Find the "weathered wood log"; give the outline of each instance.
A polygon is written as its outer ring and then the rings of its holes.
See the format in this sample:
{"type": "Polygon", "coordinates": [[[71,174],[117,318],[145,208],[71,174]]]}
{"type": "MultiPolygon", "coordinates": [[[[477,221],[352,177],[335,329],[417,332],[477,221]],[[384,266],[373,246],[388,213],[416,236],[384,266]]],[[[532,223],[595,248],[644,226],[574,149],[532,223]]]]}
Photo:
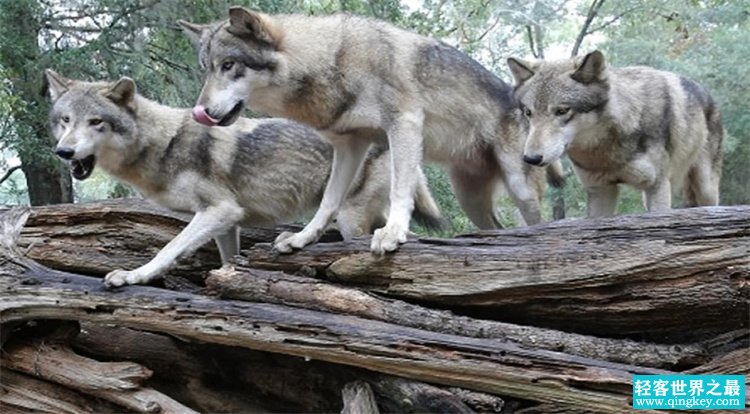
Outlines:
{"type": "Polygon", "coordinates": [[[342,393],[343,405],[342,414],[379,414],[380,411],[375,400],[375,396],[368,383],[360,380],[348,383],[344,386],[342,393]]]}
{"type": "Polygon", "coordinates": [[[437,406],[447,407],[455,405],[457,401],[479,411],[499,412],[504,404],[503,398],[453,387],[447,392],[435,386],[329,363],[220,345],[185,343],[163,335],[129,329],[85,323],[74,343],[76,349],[94,357],[120,359],[137,362],[154,370],[153,387],[161,390],[162,382],[160,376],[165,375],[164,382],[174,385],[173,377],[190,378],[193,385],[189,391],[171,388],[169,394],[179,396],[204,412],[255,412],[242,406],[206,405],[205,395],[222,389],[224,401],[228,396],[227,389],[240,389],[245,396],[262,396],[265,409],[289,412],[326,412],[341,411],[341,406],[335,401],[340,390],[346,383],[357,380],[365,380],[375,388],[378,404],[387,412],[426,412],[437,406]],[[216,372],[216,367],[230,367],[223,376],[216,372]],[[419,393],[404,393],[405,386],[419,393]],[[429,399],[422,396],[429,394],[429,399]]]}
{"type": "MultiPolygon", "coordinates": [[[[184,227],[190,219],[191,215],[174,212],[143,199],[131,198],[79,204],[61,204],[48,206],[34,207],[17,243],[20,248],[25,250],[28,257],[48,267],[84,274],[103,275],[116,268],[131,269],[146,263],[184,227]]],[[[218,252],[213,243],[209,243],[194,254],[179,261],[170,274],[198,280],[204,271],[221,266],[218,252]]],[[[255,243],[273,241],[280,232],[300,230],[301,226],[284,225],[274,228],[242,228],[242,248],[249,248],[255,243]]],[[[337,233],[326,233],[324,240],[341,240],[337,233]]]]}
{"type": "Polygon", "coordinates": [[[129,362],[100,362],[77,355],[64,343],[48,343],[44,339],[31,343],[19,342],[6,345],[0,363],[3,367],[41,378],[113,403],[133,411],[143,413],[196,413],[169,397],[150,388],[141,386],[143,382],[151,376],[151,371],[140,365],[129,362]]]}
{"type": "Polygon", "coordinates": [[[686,209],[594,220],[570,220],[523,228],[478,233],[455,239],[420,239],[405,244],[395,254],[379,257],[369,254],[367,240],[344,243],[318,243],[291,255],[278,255],[267,245],[257,245],[246,253],[255,268],[292,272],[313,268],[317,276],[388,295],[456,309],[489,318],[591,334],[647,336],[670,342],[688,341],[727,331],[748,327],[750,308],[750,206],[686,209]]]}
{"type": "Polygon", "coordinates": [[[74,390],[8,369],[3,369],[0,384],[0,411],[6,414],[25,413],[70,414],[88,413],[92,414],[122,412],[126,410],[102,400],[84,395],[74,390]]]}
{"type": "Polygon", "coordinates": [[[297,309],[279,305],[213,300],[197,295],[147,287],[133,286],[114,292],[103,290],[99,279],[48,270],[7,260],[0,267],[0,323],[22,320],[58,318],[109,323],[167,333],[194,340],[268,351],[349,365],[425,381],[525,399],[588,409],[594,407],[603,412],[623,412],[629,410],[630,378],[634,372],[656,373],[660,371],[572,356],[564,353],[524,349],[501,340],[470,338],[431,332],[348,316],[312,311],[301,312],[297,309]]]}
{"type": "Polygon", "coordinates": [[[546,329],[471,318],[455,315],[448,311],[435,310],[397,300],[382,297],[356,289],[308,277],[290,275],[280,272],[259,270],[248,267],[249,261],[238,257],[235,263],[210,272],[205,284],[212,292],[226,298],[290,305],[311,309],[352,315],[411,327],[464,336],[482,338],[495,338],[515,342],[525,347],[567,352],[576,355],[628,364],[667,369],[700,365],[710,360],[704,348],[698,345],[659,345],[623,339],[600,338],[546,329]]]}
{"type": "MultiPolygon", "coordinates": [[[[524,228],[482,233],[455,239],[421,239],[407,243],[398,253],[377,259],[369,254],[366,240],[350,243],[319,243],[293,255],[279,257],[267,246],[258,246],[248,251],[254,267],[291,272],[303,271],[392,296],[438,305],[485,318],[598,335],[644,337],[662,342],[683,343],[731,330],[748,328],[750,285],[750,207],[744,206],[676,210],[666,213],[616,217],[612,219],[565,221],[524,228]]],[[[131,200],[35,209],[19,241],[30,257],[51,267],[100,276],[114,268],[133,268],[148,261],[183,225],[179,215],[131,200]]],[[[219,266],[218,256],[211,244],[177,266],[172,274],[182,275],[200,284],[206,271],[219,266]]],[[[243,236],[243,247],[274,238],[278,230],[251,229],[243,236]]]]}

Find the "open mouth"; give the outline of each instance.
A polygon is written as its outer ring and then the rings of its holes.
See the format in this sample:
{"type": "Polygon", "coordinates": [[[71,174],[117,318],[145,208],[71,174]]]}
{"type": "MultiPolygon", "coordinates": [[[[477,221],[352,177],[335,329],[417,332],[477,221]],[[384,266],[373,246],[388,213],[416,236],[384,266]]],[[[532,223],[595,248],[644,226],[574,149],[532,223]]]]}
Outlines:
{"type": "Polygon", "coordinates": [[[230,125],[235,122],[240,115],[244,107],[244,101],[239,101],[232,109],[232,110],[223,117],[216,125],[222,126],[226,126],[230,125]]]}
{"type": "Polygon", "coordinates": [[[93,172],[95,165],[95,157],[93,154],[80,160],[71,160],[71,170],[72,176],[78,180],[84,180],[90,176],[93,172]]]}

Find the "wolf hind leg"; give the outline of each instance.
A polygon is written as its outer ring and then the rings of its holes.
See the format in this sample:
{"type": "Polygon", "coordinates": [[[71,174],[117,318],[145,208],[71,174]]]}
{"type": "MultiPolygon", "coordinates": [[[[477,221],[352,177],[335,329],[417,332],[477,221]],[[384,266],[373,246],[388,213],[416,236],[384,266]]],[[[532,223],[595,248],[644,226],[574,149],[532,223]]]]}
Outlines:
{"type": "Polygon", "coordinates": [[[711,206],[719,205],[719,174],[714,172],[710,166],[700,163],[691,167],[687,175],[684,185],[684,202],[686,207],[711,206]]]}
{"type": "Polygon", "coordinates": [[[494,206],[495,191],[498,184],[498,177],[491,174],[476,174],[459,168],[455,167],[449,172],[454,193],[462,209],[470,220],[480,229],[492,229],[503,228],[495,213],[494,206]]]}
{"type": "Polygon", "coordinates": [[[298,233],[285,232],[279,235],[274,243],[275,249],[281,253],[290,253],[318,240],[338,211],[349,190],[351,184],[361,167],[370,144],[370,140],[354,137],[342,138],[334,142],[333,164],[331,174],[325,189],[321,204],[312,220],[298,233]]]}
{"type": "Polygon", "coordinates": [[[664,178],[659,181],[653,186],[647,189],[643,192],[645,201],[645,207],[649,212],[664,211],[671,209],[671,185],[668,178],[664,178]]]}
{"type": "Polygon", "coordinates": [[[227,232],[213,236],[214,238],[220,253],[222,263],[226,263],[234,256],[239,255],[240,245],[239,239],[240,233],[239,234],[240,228],[235,225],[228,229],[227,232]]]}
{"type": "Polygon", "coordinates": [[[396,250],[400,244],[406,242],[411,216],[414,206],[414,197],[421,171],[423,152],[423,131],[424,111],[420,108],[402,111],[386,131],[390,148],[391,163],[390,204],[390,209],[386,225],[374,232],[371,243],[371,251],[379,255],[396,250]]]}

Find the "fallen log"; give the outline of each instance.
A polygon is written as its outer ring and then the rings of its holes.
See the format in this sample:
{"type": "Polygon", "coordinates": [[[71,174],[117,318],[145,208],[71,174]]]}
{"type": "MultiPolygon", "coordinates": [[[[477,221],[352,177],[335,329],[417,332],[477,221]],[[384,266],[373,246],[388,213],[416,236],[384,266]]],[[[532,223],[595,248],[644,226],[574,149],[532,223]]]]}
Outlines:
{"type": "Polygon", "coordinates": [[[661,345],[622,339],[601,338],[527,326],[522,326],[501,322],[475,319],[456,315],[448,311],[430,309],[398,300],[382,297],[355,289],[308,277],[290,275],[280,272],[259,270],[248,267],[250,263],[242,258],[237,258],[235,263],[210,272],[205,284],[211,292],[226,298],[296,306],[308,309],[347,314],[399,325],[476,338],[495,338],[513,342],[525,347],[565,352],[585,357],[648,367],[670,369],[700,365],[708,361],[709,356],[704,347],[695,344],[673,345],[661,345]]]}
{"type": "MultiPolygon", "coordinates": [[[[750,286],[750,206],[688,209],[596,220],[570,220],[531,227],[479,233],[454,239],[422,238],[408,242],[397,253],[380,258],[370,255],[366,239],[345,243],[318,243],[292,255],[278,255],[266,245],[254,243],[273,239],[280,229],[248,229],[243,232],[243,246],[254,268],[304,274],[395,297],[439,307],[448,307],[462,314],[600,336],[623,336],[669,343],[686,343],[730,330],[748,329],[750,286]]],[[[85,274],[102,275],[114,268],[134,268],[146,262],[183,227],[185,217],[138,201],[130,200],[34,209],[18,241],[29,257],[50,267],[85,274]]],[[[181,263],[169,274],[190,279],[193,283],[182,290],[197,290],[209,270],[220,267],[214,245],[208,245],[181,263]]],[[[181,290],[183,285],[176,282],[167,285],[181,290]]]]}
{"type": "Polygon", "coordinates": [[[455,239],[422,238],[405,244],[395,254],[379,257],[369,254],[367,240],[344,243],[318,243],[291,255],[279,255],[267,245],[258,245],[246,252],[253,268],[299,272],[390,296],[451,308],[472,315],[575,332],[601,335],[649,337],[664,342],[688,342],[715,334],[748,327],[750,307],[750,206],[687,209],[594,220],[571,220],[530,227],[478,233],[455,239]]]}
{"type": "MultiPolygon", "coordinates": [[[[688,355],[692,362],[675,364],[676,369],[705,362],[700,368],[743,372],[746,368],[746,354],[723,354],[736,349],[748,336],[748,229],[731,220],[727,208],[696,209],[699,223],[709,230],[705,239],[692,233],[699,227],[686,218],[673,232],[663,219],[646,216],[632,219],[619,231],[613,223],[605,223],[601,235],[583,223],[587,238],[577,241],[552,225],[446,240],[422,239],[406,245],[402,251],[382,259],[372,259],[363,240],[352,244],[322,243],[295,255],[274,257],[265,245],[250,248],[253,267],[279,268],[309,276],[299,277],[258,271],[241,264],[230,270],[238,281],[245,273],[258,276],[259,287],[249,289],[256,299],[277,304],[219,300],[192,293],[197,292],[207,268],[181,270],[193,282],[184,293],[140,286],[105,292],[97,279],[52,270],[21,257],[13,241],[2,240],[0,271],[0,327],[4,336],[18,323],[39,317],[110,323],[174,335],[188,340],[240,347],[324,361],[541,403],[538,407],[553,407],[560,412],[618,412],[628,410],[631,373],[664,372],[600,359],[620,358],[605,347],[593,359],[570,354],[575,335],[547,330],[568,343],[555,349],[552,337],[542,339],[540,347],[524,336],[524,327],[495,322],[482,329],[485,322],[378,296],[382,293],[477,315],[487,312],[497,319],[521,320],[553,326],[565,317],[574,318],[584,310],[605,315],[600,327],[643,311],[666,310],[698,294],[699,282],[707,283],[708,302],[718,306],[710,330],[703,315],[694,315],[707,305],[698,301],[687,309],[696,324],[685,323],[679,332],[670,324],[661,336],[653,326],[642,331],[667,342],[701,340],[701,344],[670,346],[647,344],[678,358],[688,355]],[[563,275],[555,268],[529,270],[533,259],[551,266],[556,261],[531,250],[534,245],[555,247],[554,253],[566,258],[561,268],[580,273],[563,275]],[[598,259],[614,260],[613,274],[605,268],[585,269],[574,261],[597,262],[584,256],[598,245],[606,253],[598,259]],[[636,263],[627,263],[628,258],[661,243],[663,249],[636,263]],[[425,326],[402,327],[414,315],[424,316],[425,326]],[[456,295],[445,294],[450,291],[448,270],[457,273],[456,295]],[[432,262],[423,267],[419,258],[441,261],[447,270],[442,274],[432,262]],[[514,259],[499,256],[523,250],[515,270],[509,265],[514,259]],[[334,285],[331,281],[344,280],[362,290],[334,285]],[[447,318],[466,322],[466,326],[438,321],[447,318]],[[667,298],[681,288],[688,292],[683,297],[667,298]],[[380,261],[393,273],[388,277],[377,266],[380,261]],[[516,307],[536,315],[518,317],[516,307]],[[641,243],[641,250],[619,251],[641,243]],[[557,234],[557,245],[546,233],[557,234]],[[716,223],[708,224],[710,215],[716,215],[716,223]],[[552,310],[541,309],[548,299],[552,310]],[[479,277],[482,272],[491,276],[486,281],[479,277]],[[708,363],[706,355],[718,356],[708,363]],[[302,311],[289,305],[312,309],[302,311]],[[498,265],[495,273],[487,266],[498,265]],[[368,272],[376,273],[369,282],[368,272]],[[308,262],[297,262],[306,255],[308,262]]],[[[72,257],[81,249],[92,248],[111,231],[121,243],[105,243],[109,253],[132,243],[131,236],[155,231],[149,224],[163,215],[154,212],[151,219],[138,222],[139,213],[126,220],[89,211],[89,218],[111,226],[103,233],[92,223],[87,236],[75,235],[68,251],[49,263],[63,263],[89,274],[102,274],[110,269],[95,257],[93,265],[72,257]]],[[[47,242],[26,229],[24,251],[30,256],[47,242]]],[[[606,335],[639,335],[636,326],[647,323],[643,314],[624,331],[603,330],[606,335]]],[[[587,346],[602,345],[607,341],[636,344],[627,340],[579,336],[589,341],[587,346]]],[[[656,315],[653,320],[688,319],[684,314],[656,315]]],[[[64,218],[51,227],[62,230],[54,237],[67,238],[64,218]]],[[[241,290],[226,289],[223,295],[247,299],[241,290]]],[[[746,222],[750,209],[738,207],[739,217],[746,222]]],[[[584,331],[577,320],[572,322],[573,330],[584,331]]],[[[206,384],[191,384],[210,394],[206,384]]],[[[6,230],[20,225],[4,223],[6,230]]]]}
{"type": "MultiPolygon", "coordinates": [[[[132,269],[148,262],[165,245],[185,227],[191,216],[166,209],[147,200],[133,198],[78,204],[60,204],[33,208],[17,242],[18,247],[26,252],[27,257],[49,267],[89,275],[104,275],[115,268],[132,269]]],[[[192,256],[184,258],[170,271],[171,275],[185,277],[200,283],[202,272],[219,267],[221,263],[216,247],[211,243],[200,249],[192,256]]],[[[242,229],[242,248],[249,248],[255,243],[273,241],[280,232],[300,230],[300,226],[285,225],[274,228],[255,227],[242,229]]],[[[341,240],[336,233],[327,233],[323,240],[341,240]]]]}
{"type": "Polygon", "coordinates": [[[26,413],[73,414],[88,413],[92,414],[122,412],[122,409],[105,401],[90,397],[65,387],[45,381],[8,369],[3,369],[0,384],[0,411],[6,414],[26,413]]]}
{"type": "Polygon", "coordinates": [[[148,367],[154,371],[152,382],[157,390],[169,384],[169,394],[177,396],[202,412],[254,412],[260,409],[249,409],[243,405],[229,405],[225,402],[208,404],[206,396],[221,392],[224,402],[229,398],[231,390],[240,390],[243,395],[262,399],[264,411],[303,412],[329,412],[340,411],[342,407],[336,400],[342,387],[351,382],[364,380],[375,388],[378,402],[385,412],[427,412],[436,406],[449,407],[462,402],[476,411],[485,412],[498,412],[504,407],[504,400],[495,396],[459,388],[443,389],[431,385],[334,364],[234,347],[183,342],[163,335],[124,328],[85,323],[72,345],[77,351],[93,357],[133,361],[148,367]],[[174,377],[190,379],[190,390],[175,389],[174,377]],[[225,367],[218,374],[215,367],[225,367]]]}
{"type": "Polygon", "coordinates": [[[0,362],[3,367],[37,377],[60,385],[72,390],[108,401],[121,407],[141,413],[196,413],[169,397],[150,388],[143,386],[143,382],[151,376],[152,372],[139,364],[128,362],[100,362],[78,355],[63,342],[55,341],[49,342],[44,338],[32,342],[18,341],[5,345],[0,362]]]}
{"type": "Polygon", "coordinates": [[[593,406],[609,412],[627,411],[629,406],[630,377],[635,372],[660,372],[653,370],[578,357],[556,352],[523,349],[508,342],[491,339],[470,338],[431,332],[348,316],[312,311],[301,312],[297,309],[279,305],[213,300],[202,296],[147,287],[133,286],[113,292],[104,290],[99,279],[51,270],[17,257],[7,248],[3,253],[6,257],[0,268],[0,323],[51,318],[111,323],[147,330],[163,332],[194,340],[249,348],[334,362],[431,382],[531,400],[584,408],[593,406]]]}

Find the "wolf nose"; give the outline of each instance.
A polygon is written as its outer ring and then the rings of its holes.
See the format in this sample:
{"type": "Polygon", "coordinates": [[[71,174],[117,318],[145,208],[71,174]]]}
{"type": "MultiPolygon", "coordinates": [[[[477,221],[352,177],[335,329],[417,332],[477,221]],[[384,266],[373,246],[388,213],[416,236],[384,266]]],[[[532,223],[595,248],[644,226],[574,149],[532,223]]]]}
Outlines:
{"type": "Polygon", "coordinates": [[[64,159],[69,160],[72,158],[75,153],[75,150],[71,148],[65,147],[61,147],[63,148],[58,148],[54,151],[58,156],[64,159]]]}
{"type": "Polygon", "coordinates": [[[523,161],[527,163],[533,165],[541,165],[543,160],[543,156],[541,155],[530,155],[532,156],[527,155],[523,155],[523,161]]]}

